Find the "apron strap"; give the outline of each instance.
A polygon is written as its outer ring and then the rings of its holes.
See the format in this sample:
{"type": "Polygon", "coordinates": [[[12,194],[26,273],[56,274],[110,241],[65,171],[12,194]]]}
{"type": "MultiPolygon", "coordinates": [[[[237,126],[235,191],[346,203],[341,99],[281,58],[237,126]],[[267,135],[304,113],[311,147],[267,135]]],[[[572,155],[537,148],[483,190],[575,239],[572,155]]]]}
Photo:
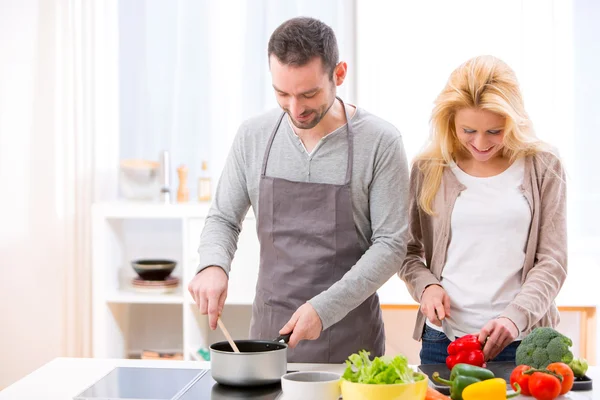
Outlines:
{"type": "Polygon", "coordinates": [[[340,97],[336,96],[336,97],[341,103],[344,109],[345,114],[347,122],[347,133],[348,147],[347,168],[345,181],[345,185],[350,185],[352,177],[353,165],[353,130],[352,125],[348,111],[346,106],[344,102],[340,97]]]}
{"type": "MultiPolygon", "coordinates": [[[[349,185],[351,182],[353,167],[353,130],[349,114],[346,106],[344,102],[340,97],[336,96],[336,97],[341,103],[344,110],[347,122],[347,132],[348,148],[347,167],[345,181],[345,185],[349,185]]],[[[282,112],[277,121],[273,129],[266,147],[261,170],[261,177],[265,177],[266,173],[267,163],[273,142],[278,129],[286,113],[282,112]]]]}
{"type": "Polygon", "coordinates": [[[261,174],[261,177],[265,177],[266,173],[267,163],[270,151],[277,131],[280,125],[282,120],[286,113],[282,112],[278,119],[278,120],[274,127],[268,142],[263,159],[261,174]]]}

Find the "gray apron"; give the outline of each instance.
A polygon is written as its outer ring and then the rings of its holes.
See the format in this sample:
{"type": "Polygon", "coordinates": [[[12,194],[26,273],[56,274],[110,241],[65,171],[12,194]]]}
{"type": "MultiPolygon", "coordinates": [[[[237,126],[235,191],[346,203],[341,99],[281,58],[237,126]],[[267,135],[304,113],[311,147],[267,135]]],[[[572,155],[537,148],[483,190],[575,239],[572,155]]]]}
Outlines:
{"type": "MultiPolygon", "coordinates": [[[[344,107],[347,121],[348,159],[344,185],[298,182],[266,176],[267,162],[272,144],[285,113],[281,114],[273,130],[267,145],[263,162],[259,188],[259,210],[257,230],[260,247],[260,264],[258,280],[253,308],[250,335],[251,339],[272,340],[279,336],[279,330],[284,326],[299,307],[340,280],[362,256],[354,223],[351,195],[351,183],[353,163],[353,131],[350,119],[344,103],[338,98],[344,107]]],[[[303,363],[343,363],[349,355],[364,349],[371,352],[371,357],[384,355],[385,345],[384,330],[378,296],[376,292],[337,323],[322,332],[317,340],[302,340],[295,349],[288,349],[288,361],[303,363]]]]}

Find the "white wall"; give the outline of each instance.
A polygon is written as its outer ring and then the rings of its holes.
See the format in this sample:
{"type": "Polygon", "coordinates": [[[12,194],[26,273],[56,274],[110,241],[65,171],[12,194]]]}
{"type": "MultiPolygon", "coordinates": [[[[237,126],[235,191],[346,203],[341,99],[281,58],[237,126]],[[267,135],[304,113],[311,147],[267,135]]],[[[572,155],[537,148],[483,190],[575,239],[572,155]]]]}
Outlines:
{"type": "MultiPolygon", "coordinates": [[[[579,237],[584,237],[588,240],[570,240],[570,246],[575,248],[586,266],[586,273],[591,281],[600,282],[600,180],[598,154],[600,147],[600,74],[600,24],[600,2],[593,0],[575,0],[574,24],[575,62],[575,142],[576,162],[570,176],[578,177],[573,211],[570,216],[570,222],[579,237]]],[[[600,318],[597,318],[596,341],[597,363],[600,363],[600,318]]],[[[600,296],[596,290],[596,295],[599,300],[600,296]]]]}
{"type": "Polygon", "coordinates": [[[54,69],[52,11],[50,2],[34,0],[0,0],[0,246],[0,388],[4,387],[55,357],[63,354],[63,295],[64,291],[62,266],[64,262],[65,232],[60,207],[61,188],[55,184],[60,173],[60,162],[54,149],[59,144],[53,130],[54,69]]]}
{"type": "MultiPolygon", "coordinates": [[[[600,241],[600,173],[600,165],[598,161],[598,151],[600,147],[600,42],[600,2],[592,0],[575,0],[573,33],[574,45],[574,131],[576,159],[570,172],[577,192],[575,212],[572,216],[580,233],[584,235],[593,236],[600,241]],[[576,179],[580,177],[586,179],[576,179]]],[[[595,245],[594,252],[600,260],[600,246],[595,245]]],[[[589,242],[586,250],[592,250],[589,242]]]]}

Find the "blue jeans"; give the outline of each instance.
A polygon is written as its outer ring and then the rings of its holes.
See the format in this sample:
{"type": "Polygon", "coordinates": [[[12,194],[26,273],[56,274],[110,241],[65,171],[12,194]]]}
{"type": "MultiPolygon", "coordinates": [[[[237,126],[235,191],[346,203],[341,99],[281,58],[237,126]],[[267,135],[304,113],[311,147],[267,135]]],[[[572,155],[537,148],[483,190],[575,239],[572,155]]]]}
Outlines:
{"type": "MultiPolygon", "coordinates": [[[[420,352],[421,364],[445,364],[446,358],[448,355],[447,348],[451,342],[444,333],[425,325],[422,337],[422,347],[420,352]]],[[[520,341],[515,341],[508,345],[496,358],[491,361],[515,362],[515,358],[516,350],[520,343],[520,341]]]]}

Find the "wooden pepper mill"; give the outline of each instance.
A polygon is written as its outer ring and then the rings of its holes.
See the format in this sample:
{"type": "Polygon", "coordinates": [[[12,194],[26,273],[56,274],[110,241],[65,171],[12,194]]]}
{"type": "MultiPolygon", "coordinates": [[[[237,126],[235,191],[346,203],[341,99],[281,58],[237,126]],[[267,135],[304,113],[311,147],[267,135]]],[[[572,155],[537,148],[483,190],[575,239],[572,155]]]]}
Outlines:
{"type": "Polygon", "coordinates": [[[187,179],[188,169],[184,164],[177,169],[179,180],[179,185],[177,195],[177,202],[185,202],[189,201],[189,189],[187,186],[187,179]]]}

